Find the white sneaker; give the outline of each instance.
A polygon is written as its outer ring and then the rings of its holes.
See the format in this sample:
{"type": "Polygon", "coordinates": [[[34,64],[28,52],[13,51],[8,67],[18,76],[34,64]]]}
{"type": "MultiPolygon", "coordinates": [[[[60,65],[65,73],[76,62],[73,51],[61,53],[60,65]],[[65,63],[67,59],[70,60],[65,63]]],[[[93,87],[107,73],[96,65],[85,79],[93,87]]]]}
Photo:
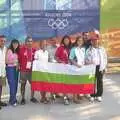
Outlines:
{"type": "Polygon", "coordinates": [[[65,95],[64,100],[64,105],[69,105],[70,104],[68,99],[65,95]]]}
{"type": "Polygon", "coordinates": [[[93,97],[91,97],[89,98],[90,102],[94,102],[95,98],[93,97]]]}
{"type": "Polygon", "coordinates": [[[97,101],[100,102],[102,102],[102,97],[97,97],[97,101]]]}
{"type": "Polygon", "coordinates": [[[91,97],[90,94],[86,94],[86,96],[85,94],[86,98],[90,99],[89,98],[91,97]]]}
{"type": "Polygon", "coordinates": [[[16,107],[17,105],[17,103],[14,103],[13,106],[16,107]]]}

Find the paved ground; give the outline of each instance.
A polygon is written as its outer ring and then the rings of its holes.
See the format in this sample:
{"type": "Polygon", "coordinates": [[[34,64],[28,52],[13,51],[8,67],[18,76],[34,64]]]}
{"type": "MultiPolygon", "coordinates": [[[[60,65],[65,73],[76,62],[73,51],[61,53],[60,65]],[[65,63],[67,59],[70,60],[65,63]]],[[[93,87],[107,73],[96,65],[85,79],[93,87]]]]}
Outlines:
{"type": "MultiPolygon", "coordinates": [[[[109,74],[108,76],[107,74],[104,80],[104,98],[102,103],[98,103],[98,102],[91,103],[87,100],[83,100],[80,105],[72,104],[68,106],[64,106],[61,102],[63,101],[60,101],[56,102],[58,103],[45,105],[40,103],[36,104],[30,103],[29,98],[29,94],[30,94],[29,90],[29,86],[28,84],[27,91],[28,91],[26,95],[27,100],[27,104],[24,106],[20,106],[20,105],[16,107],[9,106],[5,108],[3,108],[0,112],[0,120],[120,120],[120,75],[118,74],[109,74]]],[[[36,93],[36,96],[39,100],[39,93],[36,93]]],[[[8,92],[4,92],[4,94],[6,93],[8,92]]]]}

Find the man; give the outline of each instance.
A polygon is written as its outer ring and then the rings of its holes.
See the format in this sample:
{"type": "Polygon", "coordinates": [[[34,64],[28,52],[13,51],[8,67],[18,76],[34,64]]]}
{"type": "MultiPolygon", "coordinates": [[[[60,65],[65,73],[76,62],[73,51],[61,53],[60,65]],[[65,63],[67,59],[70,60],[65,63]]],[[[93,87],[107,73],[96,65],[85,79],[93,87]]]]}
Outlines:
{"type": "Polygon", "coordinates": [[[1,110],[1,106],[7,106],[7,104],[1,101],[2,92],[2,88],[6,83],[6,76],[5,65],[6,67],[5,61],[5,57],[7,49],[5,46],[5,43],[6,39],[4,35],[1,35],[0,38],[0,108],[1,110]]]}
{"type": "Polygon", "coordinates": [[[85,49],[88,49],[91,45],[91,41],[90,36],[88,32],[84,32],[83,31],[82,36],[84,42],[83,47],[85,47],[85,49]]]}
{"type": "Polygon", "coordinates": [[[92,95],[91,96],[90,101],[91,101],[93,102],[96,97],[96,100],[100,102],[102,101],[103,89],[103,78],[104,72],[106,68],[107,64],[107,55],[105,49],[102,47],[100,45],[99,35],[97,33],[96,35],[92,40],[92,45],[94,50],[95,47],[93,59],[94,63],[96,66],[96,75],[95,73],[96,81],[96,90],[94,94],[92,95]]]}
{"type": "MultiPolygon", "coordinates": [[[[52,38],[51,40],[50,38],[49,44],[46,49],[48,52],[48,61],[51,62],[57,62],[55,59],[55,54],[56,50],[58,47],[56,39],[52,38]]],[[[55,102],[56,97],[59,97],[59,95],[54,93],[51,93],[51,96],[52,102],[55,102]]]]}
{"type": "MultiPolygon", "coordinates": [[[[35,50],[36,49],[32,48],[32,42],[33,42],[31,37],[27,37],[25,41],[25,45],[20,48],[19,55],[20,72],[21,90],[21,94],[22,98],[21,103],[23,105],[26,103],[25,98],[25,88],[27,80],[31,85],[32,68],[32,64],[34,56],[35,50]]],[[[38,102],[37,101],[34,97],[34,91],[31,91],[31,97],[30,101],[34,103],[38,102]]]]}
{"type": "Polygon", "coordinates": [[[48,52],[49,56],[49,60],[47,61],[52,62],[56,62],[55,57],[55,53],[58,46],[57,47],[56,40],[52,38],[53,39],[50,39],[49,43],[50,42],[46,49],[48,52]]]}

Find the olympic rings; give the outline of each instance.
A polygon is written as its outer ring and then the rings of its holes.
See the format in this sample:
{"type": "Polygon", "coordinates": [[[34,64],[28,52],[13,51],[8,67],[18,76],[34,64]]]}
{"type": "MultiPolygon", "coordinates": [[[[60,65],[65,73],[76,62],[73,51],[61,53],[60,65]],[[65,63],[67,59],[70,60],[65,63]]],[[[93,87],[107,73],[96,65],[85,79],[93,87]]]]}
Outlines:
{"type": "Polygon", "coordinates": [[[67,24],[69,24],[67,19],[58,19],[60,18],[54,19],[52,18],[48,20],[48,26],[52,28],[53,29],[63,29],[69,25],[67,24]]]}

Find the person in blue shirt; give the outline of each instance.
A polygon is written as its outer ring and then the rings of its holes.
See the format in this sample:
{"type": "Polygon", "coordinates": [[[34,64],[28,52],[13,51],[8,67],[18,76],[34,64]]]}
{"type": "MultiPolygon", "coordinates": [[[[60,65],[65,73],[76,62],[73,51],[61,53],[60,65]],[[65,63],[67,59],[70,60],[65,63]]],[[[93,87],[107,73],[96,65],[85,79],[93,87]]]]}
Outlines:
{"type": "MultiPolygon", "coordinates": [[[[76,41],[73,46],[70,52],[69,58],[71,62],[72,65],[76,65],[75,66],[80,68],[81,67],[85,64],[84,61],[85,57],[84,59],[85,55],[85,48],[83,46],[83,40],[81,36],[80,36],[78,37],[77,37],[76,41]]],[[[75,94],[73,96],[73,101],[77,104],[81,103],[80,102],[78,98],[78,96],[79,95],[75,94]]]]}

